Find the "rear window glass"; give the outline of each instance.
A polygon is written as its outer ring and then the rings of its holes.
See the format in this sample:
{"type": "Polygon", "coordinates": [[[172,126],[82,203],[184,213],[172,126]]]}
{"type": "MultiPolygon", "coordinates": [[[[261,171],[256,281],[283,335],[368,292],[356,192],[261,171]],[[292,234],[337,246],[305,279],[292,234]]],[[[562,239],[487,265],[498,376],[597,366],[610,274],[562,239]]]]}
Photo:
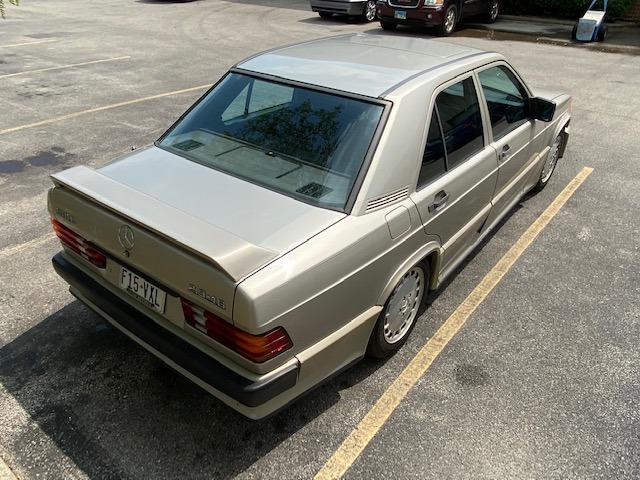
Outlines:
{"type": "Polygon", "coordinates": [[[191,160],[315,205],[343,210],[383,112],[382,105],[291,85],[278,83],[239,74],[230,74],[162,138],[158,146],[191,160]]]}

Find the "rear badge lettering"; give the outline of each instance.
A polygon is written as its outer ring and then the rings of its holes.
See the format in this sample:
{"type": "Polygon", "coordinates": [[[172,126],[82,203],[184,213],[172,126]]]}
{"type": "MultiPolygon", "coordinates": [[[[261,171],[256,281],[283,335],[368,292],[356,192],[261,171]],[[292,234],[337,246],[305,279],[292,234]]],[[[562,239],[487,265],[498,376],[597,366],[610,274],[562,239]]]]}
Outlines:
{"type": "Polygon", "coordinates": [[[199,288],[193,284],[189,284],[187,289],[190,292],[212,303],[222,309],[226,311],[226,302],[223,300],[214,296],[210,295],[204,290],[199,288]]]}
{"type": "Polygon", "coordinates": [[[73,225],[76,225],[76,220],[74,216],[70,213],[60,208],[56,208],[56,214],[60,217],[64,219],[73,225]]]}

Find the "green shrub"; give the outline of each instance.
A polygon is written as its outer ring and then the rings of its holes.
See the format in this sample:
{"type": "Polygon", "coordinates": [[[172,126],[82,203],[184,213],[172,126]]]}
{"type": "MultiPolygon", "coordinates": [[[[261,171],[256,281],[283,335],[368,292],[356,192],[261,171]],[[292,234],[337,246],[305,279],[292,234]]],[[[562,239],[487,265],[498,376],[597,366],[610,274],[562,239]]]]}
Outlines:
{"type": "MultiPolygon", "coordinates": [[[[549,17],[573,19],[578,19],[586,12],[592,0],[504,0],[502,7],[502,12],[506,14],[523,15],[531,15],[541,17],[549,17]]],[[[607,8],[607,17],[613,19],[618,18],[628,11],[632,3],[632,0],[609,0],[607,8]]],[[[594,9],[602,10],[604,5],[604,0],[600,0],[595,4],[594,9]]]]}

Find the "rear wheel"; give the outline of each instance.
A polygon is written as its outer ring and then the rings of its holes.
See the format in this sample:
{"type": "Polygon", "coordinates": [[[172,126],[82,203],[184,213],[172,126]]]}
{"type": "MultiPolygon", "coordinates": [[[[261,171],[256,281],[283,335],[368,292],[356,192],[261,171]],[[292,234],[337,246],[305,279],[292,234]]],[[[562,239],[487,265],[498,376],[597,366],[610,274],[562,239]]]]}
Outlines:
{"type": "Polygon", "coordinates": [[[367,354],[372,357],[383,358],[390,356],[400,349],[406,341],[414,327],[417,319],[422,311],[428,280],[429,271],[425,263],[420,263],[409,270],[401,279],[395,287],[377,321],[369,341],[367,349],[367,354]]]}
{"type": "Polygon", "coordinates": [[[318,12],[320,17],[325,19],[330,18],[334,15],[333,14],[332,12],[318,12]]]}
{"type": "Polygon", "coordinates": [[[499,14],[500,8],[500,1],[498,0],[492,0],[491,5],[489,10],[485,15],[483,20],[487,23],[494,23],[497,19],[499,14]]]}
{"type": "Polygon", "coordinates": [[[362,16],[362,20],[367,22],[371,22],[375,20],[377,15],[376,14],[376,0],[369,0],[365,3],[364,10],[362,16]]]}
{"type": "Polygon", "coordinates": [[[436,33],[441,36],[448,36],[452,34],[456,26],[457,22],[457,10],[455,6],[451,5],[446,11],[443,19],[443,23],[435,27],[436,33]]]}
{"type": "Polygon", "coordinates": [[[605,24],[603,24],[598,31],[597,37],[597,41],[602,43],[605,39],[607,35],[608,31],[608,26],[605,24]]]}
{"type": "Polygon", "coordinates": [[[563,135],[561,132],[556,138],[553,143],[545,161],[540,177],[534,188],[534,192],[539,192],[547,185],[554,171],[559,158],[563,140],[563,135]]]}

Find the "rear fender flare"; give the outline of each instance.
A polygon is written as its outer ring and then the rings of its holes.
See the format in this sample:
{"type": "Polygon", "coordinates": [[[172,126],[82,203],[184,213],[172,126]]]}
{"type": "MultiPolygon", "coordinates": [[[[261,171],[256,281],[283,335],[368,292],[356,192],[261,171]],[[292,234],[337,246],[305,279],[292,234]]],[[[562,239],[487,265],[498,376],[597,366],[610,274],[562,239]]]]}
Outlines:
{"type": "Polygon", "coordinates": [[[426,261],[429,265],[430,275],[428,290],[436,289],[438,278],[437,273],[439,269],[441,256],[441,247],[437,241],[432,240],[415,252],[402,263],[398,267],[391,277],[379,295],[376,305],[384,305],[394,289],[404,275],[414,266],[422,261],[426,261]]]}

